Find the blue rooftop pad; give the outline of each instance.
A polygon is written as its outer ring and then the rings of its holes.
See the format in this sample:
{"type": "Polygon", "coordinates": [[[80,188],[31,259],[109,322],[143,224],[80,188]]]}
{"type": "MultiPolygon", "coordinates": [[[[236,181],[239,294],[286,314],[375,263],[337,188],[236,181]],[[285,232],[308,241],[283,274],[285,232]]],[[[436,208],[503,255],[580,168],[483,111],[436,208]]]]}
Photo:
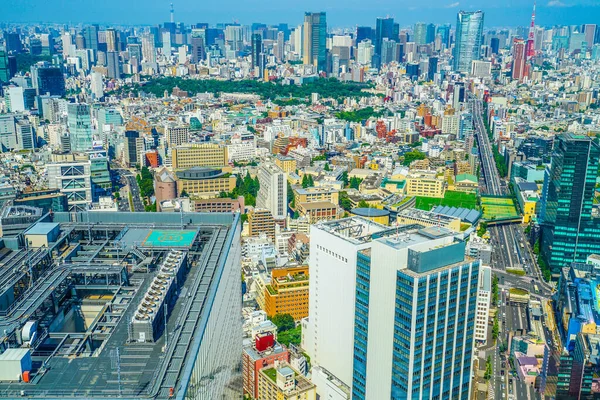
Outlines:
{"type": "Polygon", "coordinates": [[[47,235],[59,227],[58,223],[39,222],[33,226],[26,231],[24,235],[47,235]]]}

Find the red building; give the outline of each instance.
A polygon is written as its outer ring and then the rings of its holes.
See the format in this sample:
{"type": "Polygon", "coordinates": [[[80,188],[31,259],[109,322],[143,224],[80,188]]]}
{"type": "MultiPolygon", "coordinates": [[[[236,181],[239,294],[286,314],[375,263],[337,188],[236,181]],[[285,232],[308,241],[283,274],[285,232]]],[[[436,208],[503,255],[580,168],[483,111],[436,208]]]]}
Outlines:
{"type": "Polygon", "coordinates": [[[277,361],[284,362],[289,362],[289,351],[283,346],[277,343],[272,333],[269,332],[257,335],[253,344],[244,348],[242,358],[243,390],[245,395],[249,395],[254,399],[258,399],[258,383],[259,371],[263,368],[272,365],[277,361]]]}
{"type": "Polygon", "coordinates": [[[525,43],[523,39],[515,38],[513,44],[512,49],[513,57],[512,74],[512,78],[516,80],[522,81],[526,75],[526,47],[525,43]]]}
{"type": "Polygon", "coordinates": [[[145,155],[146,161],[146,165],[153,168],[157,168],[160,164],[160,158],[158,153],[156,150],[148,152],[145,155]]]}

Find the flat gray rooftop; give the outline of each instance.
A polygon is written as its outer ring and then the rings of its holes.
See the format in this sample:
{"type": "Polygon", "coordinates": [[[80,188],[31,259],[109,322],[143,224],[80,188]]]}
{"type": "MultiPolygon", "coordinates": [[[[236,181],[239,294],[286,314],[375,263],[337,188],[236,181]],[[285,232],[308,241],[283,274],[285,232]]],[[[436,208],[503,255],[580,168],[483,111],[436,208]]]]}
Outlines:
{"type": "MultiPolygon", "coordinates": [[[[232,219],[231,214],[184,214],[184,225],[178,226],[180,215],[169,215],[170,219],[160,216],[152,224],[154,230],[163,228],[176,229],[190,233],[193,243],[187,250],[190,267],[173,308],[168,314],[167,335],[163,334],[153,343],[128,342],[128,325],[137,307],[156,273],[146,271],[132,272],[129,277],[132,296],[110,334],[92,356],[66,357],[56,354],[42,356],[33,352],[33,371],[31,383],[0,383],[0,398],[20,398],[23,390],[29,398],[168,398],[170,390],[178,391],[184,371],[189,361],[196,357],[190,353],[208,304],[207,299],[220,263],[227,253],[232,219]]],[[[99,234],[106,228],[106,235],[118,233],[116,240],[102,239],[86,246],[98,248],[92,254],[91,264],[80,263],[82,270],[94,264],[94,256],[101,258],[99,254],[114,254],[113,242],[121,242],[130,246],[147,237],[153,229],[139,227],[130,229],[129,224],[136,226],[148,223],[148,214],[118,213],[90,213],[89,218],[94,219],[88,223],[84,213],[78,216],[79,221],[73,221],[66,215],[58,215],[62,231],[92,232],[92,224],[99,234]]],[[[55,264],[17,304],[32,304],[33,296],[40,304],[56,286],[54,279],[64,281],[70,272],[62,265],[55,264]]],[[[7,322],[21,324],[31,317],[29,312],[20,319],[12,314],[20,308],[16,306],[0,318],[0,324],[7,322]]],[[[74,333],[71,340],[79,340],[88,333],[74,333]]],[[[19,264],[23,259],[23,252],[12,255],[19,264]]],[[[161,249],[152,253],[160,258],[161,249]]],[[[102,264],[96,260],[96,270],[102,264]]],[[[57,338],[61,333],[54,332],[57,338]]]]}

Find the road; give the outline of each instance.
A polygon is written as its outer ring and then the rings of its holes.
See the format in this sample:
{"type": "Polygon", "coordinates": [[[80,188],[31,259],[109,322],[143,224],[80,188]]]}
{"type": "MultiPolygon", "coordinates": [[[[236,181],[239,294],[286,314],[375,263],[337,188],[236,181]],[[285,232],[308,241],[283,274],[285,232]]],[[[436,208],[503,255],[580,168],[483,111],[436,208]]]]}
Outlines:
{"type": "MultiPolygon", "coordinates": [[[[523,231],[522,227],[512,224],[508,225],[501,225],[489,228],[492,244],[494,248],[494,260],[491,267],[502,270],[521,268],[525,269],[526,274],[535,280],[543,294],[551,295],[553,288],[544,281],[535,257],[523,231]]],[[[483,110],[482,101],[472,98],[471,103],[475,128],[475,134],[478,145],[482,173],[485,183],[482,193],[497,196],[506,196],[508,192],[507,185],[500,177],[495,164],[491,143],[483,119],[483,110]]]]}
{"type": "MultiPolygon", "coordinates": [[[[534,294],[537,285],[541,301],[545,301],[553,292],[553,288],[544,281],[535,257],[523,231],[522,226],[511,225],[499,225],[488,228],[493,246],[492,265],[494,272],[500,279],[501,286],[508,288],[523,288],[534,294]],[[507,269],[525,269],[525,276],[510,274],[507,269]]],[[[540,399],[540,394],[535,392],[534,388],[511,374],[508,359],[499,351],[501,343],[506,340],[508,331],[524,330],[528,331],[530,327],[526,306],[516,306],[507,304],[507,291],[503,289],[499,300],[498,313],[500,328],[500,335],[497,345],[486,352],[486,356],[492,354],[494,371],[492,382],[492,394],[495,399],[540,399]]],[[[475,136],[478,145],[483,181],[481,193],[496,196],[505,196],[509,193],[507,183],[502,180],[496,167],[491,144],[483,119],[483,108],[482,101],[471,97],[470,101],[475,129],[475,136]]]]}
{"type": "MultiPolygon", "coordinates": [[[[140,190],[134,174],[130,171],[126,169],[116,169],[115,171],[121,178],[121,182],[128,188],[128,192],[131,193],[133,202],[133,211],[138,212],[144,212],[145,208],[141,199],[140,194],[140,190]]],[[[119,204],[119,211],[130,211],[129,198],[128,194],[125,194],[119,204]]]]}

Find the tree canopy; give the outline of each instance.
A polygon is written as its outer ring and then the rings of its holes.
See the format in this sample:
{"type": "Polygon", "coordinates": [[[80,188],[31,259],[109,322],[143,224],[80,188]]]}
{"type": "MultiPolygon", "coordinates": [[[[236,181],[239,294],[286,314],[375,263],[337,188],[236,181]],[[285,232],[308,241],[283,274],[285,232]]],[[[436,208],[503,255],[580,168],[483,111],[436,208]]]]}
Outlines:
{"type": "Polygon", "coordinates": [[[258,94],[262,99],[279,100],[287,98],[302,99],[309,99],[313,93],[317,93],[321,96],[338,100],[347,97],[371,97],[375,94],[363,91],[363,89],[368,88],[368,84],[342,82],[334,78],[323,78],[300,85],[285,85],[257,80],[242,80],[232,81],[188,79],[180,77],[165,77],[144,82],[140,84],[127,85],[116,91],[123,94],[129,92],[144,92],[161,98],[166,90],[170,94],[175,86],[191,95],[202,93],[239,93],[258,94]]]}

